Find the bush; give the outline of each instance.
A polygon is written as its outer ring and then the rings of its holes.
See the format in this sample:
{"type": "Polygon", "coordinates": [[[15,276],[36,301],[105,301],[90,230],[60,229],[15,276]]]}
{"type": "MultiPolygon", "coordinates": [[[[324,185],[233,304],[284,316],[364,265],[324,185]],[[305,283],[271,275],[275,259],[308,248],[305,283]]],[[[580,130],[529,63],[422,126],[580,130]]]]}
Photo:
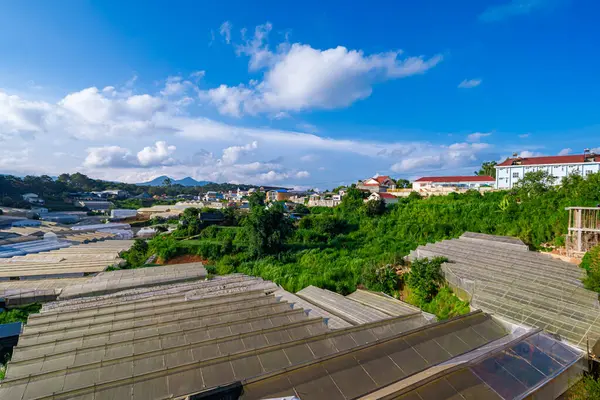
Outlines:
{"type": "Polygon", "coordinates": [[[367,289],[386,293],[392,295],[398,291],[400,283],[400,279],[395,270],[391,265],[387,265],[379,267],[375,264],[372,264],[364,269],[361,277],[361,281],[367,289]]]}
{"type": "Polygon", "coordinates": [[[121,253],[121,257],[127,262],[126,268],[138,268],[142,266],[148,258],[150,256],[148,243],[142,239],[136,239],[132,247],[128,250],[121,253]]]}
{"type": "Polygon", "coordinates": [[[41,304],[37,303],[32,304],[12,309],[4,312],[0,312],[0,324],[4,324],[8,323],[19,322],[26,323],[29,315],[37,313],[41,310],[41,304]]]}
{"type": "Polygon", "coordinates": [[[414,260],[411,264],[411,270],[407,277],[406,282],[412,293],[417,304],[421,307],[427,303],[430,303],[438,293],[440,287],[444,285],[444,279],[441,272],[441,264],[448,260],[442,257],[436,257],[430,260],[426,258],[414,260]]]}
{"type": "Polygon", "coordinates": [[[173,236],[169,235],[161,235],[154,238],[150,240],[148,244],[151,250],[151,252],[157,254],[160,259],[164,262],[176,256],[179,252],[177,243],[173,236]]]}
{"type": "Polygon", "coordinates": [[[587,252],[584,256],[580,265],[586,272],[586,276],[583,281],[584,285],[587,289],[595,291],[600,293],[600,245],[597,245],[587,252]]]}

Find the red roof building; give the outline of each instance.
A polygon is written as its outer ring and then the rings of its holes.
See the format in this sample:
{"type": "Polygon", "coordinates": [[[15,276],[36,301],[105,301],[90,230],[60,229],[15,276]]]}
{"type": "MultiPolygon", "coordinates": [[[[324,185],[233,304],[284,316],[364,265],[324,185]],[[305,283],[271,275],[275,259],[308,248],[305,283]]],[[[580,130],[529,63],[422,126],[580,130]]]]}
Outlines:
{"type": "Polygon", "coordinates": [[[572,155],[529,157],[515,157],[509,158],[496,166],[496,188],[501,189],[510,189],[528,173],[543,171],[555,178],[554,183],[558,185],[562,182],[562,179],[575,174],[585,177],[590,174],[600,172],[600,155],[587,151],[584,154],[572,155]]]}
{"type": "Polygon", "coordinates": [[[496,166],[500,167],[516,165],[538,165],[561,164],[570,164],[583,163],[591,158],[595,158],[594,155],[588,154],[582,154],[578,155],[549,156],[531,157],[521,157],[509,158],[496,166]]]}

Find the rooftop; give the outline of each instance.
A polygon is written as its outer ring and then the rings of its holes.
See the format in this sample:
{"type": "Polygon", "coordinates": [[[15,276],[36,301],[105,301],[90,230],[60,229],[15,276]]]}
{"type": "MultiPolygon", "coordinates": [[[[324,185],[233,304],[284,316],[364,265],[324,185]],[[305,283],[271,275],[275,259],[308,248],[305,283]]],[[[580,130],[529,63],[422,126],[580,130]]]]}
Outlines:
{"type": "Polygon", "coordinates": [[[579,155],[549,156],[533,157],[522,157],[508,158],[503,162],[496,166],[500,167],[516,165],[534,165],[557,164],[569,164],[589,162],[600,162],[600,160],[596,160],[596,156],[589,154],[585,155],[581,154],[579,155]]]}
{"type": "Polygon", "coordinates": [[[449,176],[427,177],[422,177],[414,181],[416,182],[446,182],[450,183],[463,182],[495,182],[495,178],[489,176],[474,175],[470,176],[449,176]]]}

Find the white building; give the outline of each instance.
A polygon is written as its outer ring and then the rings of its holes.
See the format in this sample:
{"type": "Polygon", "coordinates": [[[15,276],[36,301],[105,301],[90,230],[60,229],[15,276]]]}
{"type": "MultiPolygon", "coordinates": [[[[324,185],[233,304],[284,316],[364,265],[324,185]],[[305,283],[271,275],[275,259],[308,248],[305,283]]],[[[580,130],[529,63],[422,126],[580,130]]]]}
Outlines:
{"type": "Polygon", "coordinates": [[[44,200],[40,198],[37,194],[33,193],[27,193],[22,195],[23,200],[33,204],[44,204],[44,200]]]}
{"type": "Polygon", "coordinates": [[[562,178],[575,174],[585,177],[590,174],[600,172],[600,156],[586,151],[584,154],[576,155],[535,157],[519,157],[509,158],[496,166],[496,189],[511,189],[527,172],[545,171],[556,178],[555,183],[557,185],[561,184],[562,178]]]}
{"type": "Polygon", "coordinates": [[[452,176],[430,177],[423,177],[416,180],[413,183],[412,190],[418,192],[422,190],[440,188],[463,188],[468,189],[473,188],[473,189],[485,186],[494,186],[495,182],[494,178],[490,176],[481,176],[476,175],[472,176],[452,176]]]}
{"type": "Polygon", "coordinates": [[[399,198],[389,193],[383,192],[377,193],[379,192],[374,192],[364,201],[377,200],[383,200],[386,206],[398,203],[399,199],[399,198]]]}

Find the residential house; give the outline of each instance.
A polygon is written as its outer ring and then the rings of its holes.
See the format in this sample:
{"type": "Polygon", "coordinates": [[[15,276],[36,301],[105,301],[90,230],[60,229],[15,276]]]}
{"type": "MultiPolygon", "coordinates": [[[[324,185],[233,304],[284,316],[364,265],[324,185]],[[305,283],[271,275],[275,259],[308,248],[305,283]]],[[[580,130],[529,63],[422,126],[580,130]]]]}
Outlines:
{"type": "Polygon", "coordinates": [[[596,154],[586,149],[583,154],[575,155],[533,157],[519,157],[515,155],[513,158],[509,158],[496,166],[496,175],[495,184],[497,189],[510,189],[523,178],[525,174],[529,172],[544,171],[556,178],[554,184],[559,185],[563,178],[575,174],[585,177],[590,174],[600,172],[600,154],[596,154]]]}
{"type": "Polygon", "coordinates": [[[386,206],[387,206],[398,203],[399,197],[395,196],[392,194],[384,192],[373,192],[366,200],[366,201],[375,200],[383,200],[386,206]]]}
{"type": "Polygon", "coordinates": [[[34,193],[27,193],[22,195],[23,200],[29,203],[34,204],[38,204],[42,205],[44,204],[44,200],[34,193]]]}
{"type": "Polygon", "coordinates": [[[225,199],[224,198],[223,194],[219,192],[213,191],[208,191],[203,197],[203,201],[209,202],[213,202],[221,200],[225,199]]]}
{"type": "Polygon", "coordinates": [[[444,188],[465,189],[472,189],[479,188],[484,186],[493,187],[495,183],[495,179],[490,176],[481,176],[476,175],[472,176],[448,176],[424,177],[414,180],[412,190],[418,192],[424,190],[432,190],[444,188]]]}
{"type": "Polygon", "coordinates": [[[368,191],[373,193],[376,192],[385,192],[389,189],[395,189],[396,185],[393,179],[388,176],[378,176],[359,181],[356,185],[358,189],[368,191]]]}

